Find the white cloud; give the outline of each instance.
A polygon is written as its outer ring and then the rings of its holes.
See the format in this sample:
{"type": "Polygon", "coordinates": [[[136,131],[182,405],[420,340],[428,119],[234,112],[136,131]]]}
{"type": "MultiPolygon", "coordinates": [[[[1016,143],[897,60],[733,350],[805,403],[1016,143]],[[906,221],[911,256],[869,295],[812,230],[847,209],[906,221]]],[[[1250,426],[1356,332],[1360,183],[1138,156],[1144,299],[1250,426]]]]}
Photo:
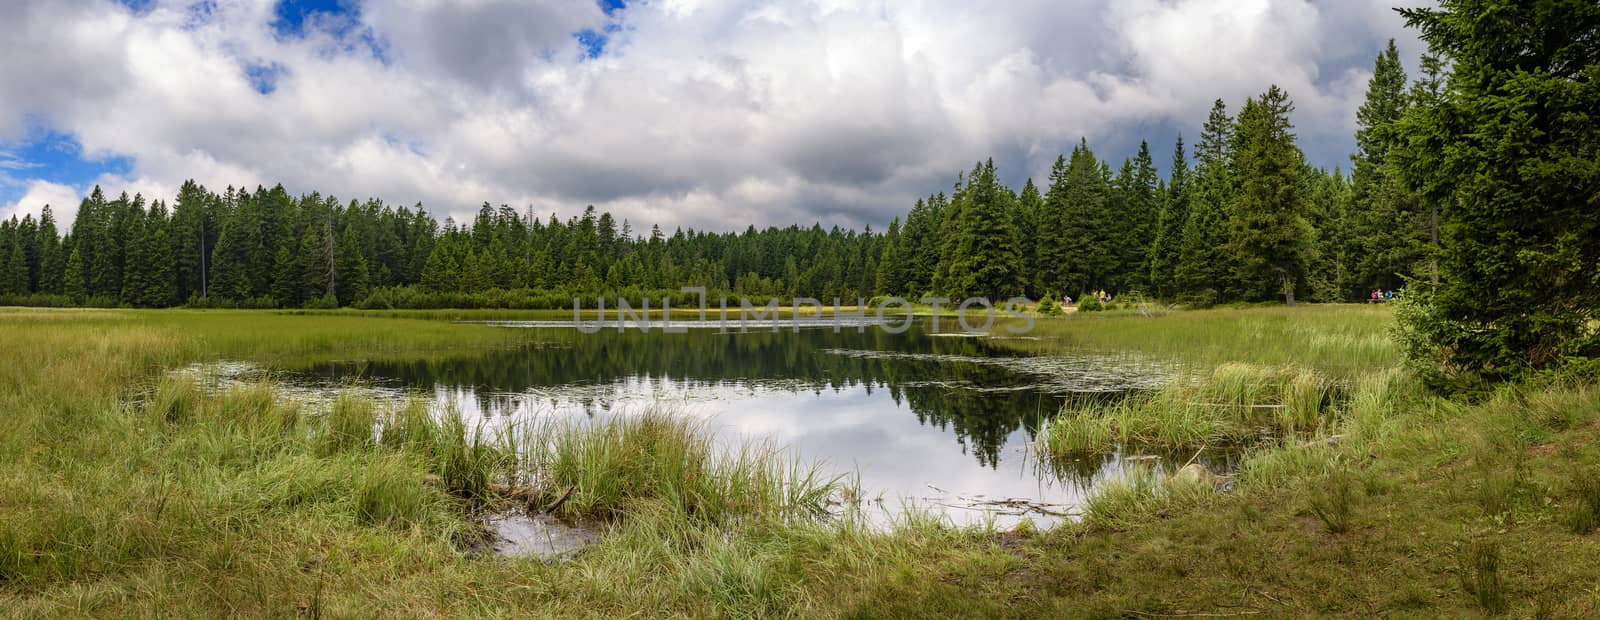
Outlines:
{"type": "Polygon", "coordinates": [[[271,30],[274,0],[221,0],[208,19],[196,24],[185,0],[162,0],[138,18],[108,0],[64,0],[50,3],[8,3],[0,13],[0,139],[17,139],[31,117],[79,137],[87,155],[120,154],[133,158],[129,187],[169,191],[191,176],[210,187],[283,183],[292,190],[428,205],[431,212],[465,214],[484,201],[573,213],[592,202],[645,229],[652,223],[725,229],[816,220],[844,225],[879,224],[908,208],[916,196],[947,189],[955,173],[992,154],[1003,169],[1039,175],[1079,138],[1135,145],[1133,134],[1151,127],[1179,127],[1192,137],[1214,97],[1237,103],[1274,82],[1288,89],[1299,107],[1295,120],[1308,152],[1330,164],[1345,150],[1372,57],[1388,36],[1408,37],[1383,0],[1022,0],[997,8],[944,0],[743,2],[732,0],[679,0],[629,3],[602,57],[585,60],[572,32],[604,27],[608,19],[592,2],[411,0],[368,3],[352,38],[370,33],[386,44],[382,60],[364,52],[364,43],[313,31],[305,39],[276,37],[271,30]],[[275,92],[260,96],[243,74],[245,65],[279,65],[275,92]]]}
{"type": "Polygon", "coordinates": [[[37,221],[46,205],[50,206],[59,231],[66,232],[75,215],[83,195],[76,189],[68,186],[40,180],[36,180],[27,184],[27,189],[17,201],[0,207],[0,219],[8,219],[14,216],[20,218],[31,214],[37,221]]]}

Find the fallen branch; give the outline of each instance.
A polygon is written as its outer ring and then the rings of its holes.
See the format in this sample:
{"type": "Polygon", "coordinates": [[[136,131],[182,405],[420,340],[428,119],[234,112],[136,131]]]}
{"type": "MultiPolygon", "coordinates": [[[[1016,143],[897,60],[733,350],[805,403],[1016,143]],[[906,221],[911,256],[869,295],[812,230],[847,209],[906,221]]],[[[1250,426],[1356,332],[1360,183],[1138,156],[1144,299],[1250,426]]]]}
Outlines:
{"type": "Polygon", "coordinates": [[[560,498],[543,510],[543,513],[548,515],[552,513],[567,501],[572,495],[576,487],[574,485],[569,487],[560,498]]]}

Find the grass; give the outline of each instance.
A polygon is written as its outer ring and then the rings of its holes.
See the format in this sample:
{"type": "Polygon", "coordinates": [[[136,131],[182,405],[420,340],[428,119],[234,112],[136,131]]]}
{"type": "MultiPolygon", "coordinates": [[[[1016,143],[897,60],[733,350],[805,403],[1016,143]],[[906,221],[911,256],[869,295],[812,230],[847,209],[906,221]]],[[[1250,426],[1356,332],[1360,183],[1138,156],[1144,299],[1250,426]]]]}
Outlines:
{"type": "Polygon", "coordinates": [[[563,423],[555,428],[541,428],[524,456],[533,480],[540,486],[542,506],[559,503],[561,513],[577,517],[620,518],[639,502],[657,502],[690,519],[714,525],[730,525],[747,518],[791,520],[822,517],[840,487],[840,477],[824,478],[817,469],[786,460],[770,447],[754,445],[729,454],[718,454],[700,422],[659,410],[638,415],[613,417],[598,425],[563,423]]]}
{"type": "Polygon", "coordinates": [[[212,359],[347,359],[516,344],[505,330],[419,319],[236,311],[0,311],[0,489],[0,609],[17,616],[364,616],[990,617],[1375,616],[1594,616],[1600,608],[1592,583],[1600,562],[1591,522],[1600,501],[1600,393],[1586,383],[1509,386],[1480,403],[1459,403],[1428,396],[1397,368],[1385,309],[1308,307],[1223,310],[1040,320],[1041,341],[1003,341],[1041,351],[1124,350],[1179,359],[1181,381],[1109,413],[1119,423],[1078,422],[1084,432],[1104,432],[1082,448],[1138,437],[1178,445],[1244,436],[1255,426],[1274,439],[1247,449],[1231,493],[1143,471],[1094,495],[1083,523],[1008,532],[951,530],[928,515],[906,515],[889,532],[815,516],[839,481],[758,445],[730,454],[709,450],[703,428],[662,412],[616,417],[591,424],[533,428],[507,436],[452,415],[432,415],[421,402],[388,409],[349,398],[322,412],[279,399],[271,385],[249,385],[217,393],[197,379],[167,378],[163,370],[212,359]],[[535,487],[541,507],[573,489],[557,512],[601,524],[606,535],[570,561],[478,559],[461,550],[474,533],[470,507],[501,501],[499,485],[535,487]]]}
{"type": "Polygon", "coordinates": [[[1152,317],[1121,313],[1076,313],[1057,319],[1036,317],[1031,335],[1039,339],[998,341],[1001,346],[1042,353],[1136,353],[1175,363],[1180,374],[1202,373],[1231,362],[1270,367],[1305,367],[1337,380],[1399,365],[1402,354],[1390,338],[1394,323],[1391,310],[1381,306],[1355,305],[1305,305],[1292,308],[1277,306],[1168,313],[1152,317]]]}
{"type": "Polygon", "coordinates": [[[1348,471],[1338,470],[1319,483],[1309,486],[1309,510],[1323,525],[1327,532],[1334,534],[1342,534],[1350,531],[1354,517],[1357,491],[1356,482],[1348,471]]]}
{"type": "Polygon", "coordinates": [[[1089,400],[1070,404],[1040,431],[1044,449],[1054,456],[1109,452],[1127,444],[1169,448],[1246,443],[1270,433],[1282,438],[1302,437],[1330,427],[1336,418],[1336,385],[1312,370],[1289,367],[1267,367],[1238,363],[1226,363],[1201,376],[1191,377],[1180,376],[1161,389],[1113,401],[1089,400]]]}
{"type": "Polygon", "coordinates": [[[1472,595],[1484,612],[1493,615],[1505,614],[1509,605],[1504,581],[1500,571],[1501,553],[1499,545],[1496,541],[1489,539],[1481,539],[1468,542],[1462,553],[1462,588],[1472,595]]]}

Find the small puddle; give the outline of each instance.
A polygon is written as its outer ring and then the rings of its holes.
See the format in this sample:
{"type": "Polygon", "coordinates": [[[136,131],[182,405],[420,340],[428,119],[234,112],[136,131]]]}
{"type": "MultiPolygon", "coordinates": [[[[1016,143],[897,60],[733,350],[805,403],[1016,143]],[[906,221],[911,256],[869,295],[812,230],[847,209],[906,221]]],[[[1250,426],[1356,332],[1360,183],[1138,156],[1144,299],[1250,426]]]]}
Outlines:
{"type": "Polygon", "coordinates": [[[528,557],[549,561],[567,558],[600,539],[600,532],[596,529],[571,526],[554,517],[546,515],[532,515],[513,513],[492,517],[484,523],[496,538],[492,547],[495,554],[508,557],[528,557]]]}

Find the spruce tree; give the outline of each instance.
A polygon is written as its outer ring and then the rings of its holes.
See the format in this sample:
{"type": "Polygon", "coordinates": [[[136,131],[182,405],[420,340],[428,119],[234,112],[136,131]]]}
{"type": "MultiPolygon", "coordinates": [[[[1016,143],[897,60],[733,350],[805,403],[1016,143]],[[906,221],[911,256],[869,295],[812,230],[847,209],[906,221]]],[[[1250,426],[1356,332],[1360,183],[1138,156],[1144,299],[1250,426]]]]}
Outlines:
{"type": "Polygon", "coordinates": [[[1295,304],[1294,294],[1303,277],[1310,256],[1312,231],[1304,216],[1305,208],[1299,177],[1304,158],[1296,145],[1289,118],[1294,106],[1282,90],[1273,84],[1259,99],[1249,100],[1241,112],[1234,136],[1234,169],[1240,180],[1239,190],[1231,206],[1229,250],[1235,259],[1235,279],[1247,300],[1263,300],[1280,293],[1289,305],[1295,304]]]}
{"type": "Polygon", "coordinates": [[[1067,203],[1067,162],[1065,156],[1059,155],[1050,172],[1049,183],[1037,220],[1035,239],[1032,245],[1034,254],[1032,262],[1036,271],[1035,285],[1050,291],[1069,291],[1075,295],[1079,291],[1067,287],[1066,279],[1069,248],[1067,239],[1069,210],[1067,203]]]}
{"type": "Polygon", "coordinates": [[[1230,253],[1225,248],[1228,238],[1228,206],[1234,195],[1233,176],[1230,171],[1232,120],[1227,114],[1225,103],[1218,99],[1214,103],[1202,131],[1197,151],[1198,165],[1186,188],[1189,199],[1179,247],[1179,258],[1174,270],[1175,297],[1181,302],[1204,306],[1224,301],[1225,288],[1232,262],[1230,253]]]}
{"type": "Polygon", "coordinates": [[[234,211],[223,223],[217,244],[213,248],[210,264],[212,269],[209,289],[210,295],[224,300],[243,301],[251,298],[254,293],[246,266],[252,259],[247,246],[248,213],[234,211]]]}
{"type": "Polygon", "coordinates": [[[1365,100],[1357,111],[1356,152],[1353,156],[1353,199],[1347,224],[1350,246],[1347,256],[1355,290],[1344,291],[1347,296],[1358,297],[1374,287],[1387,290],[1402,286],[1404,277],[1417,273],[1421,262],[1423,223],[1415,212],[1415,199],[1388,172],[1388,155],[1405,137],[1395,131],[1394,124],[1404,113],[1407,105],[1406,78],[1394,41],[1390,40],[1387,49],[1376,58],[1373,77],[1369,80],[1365,100]]]}
{"type": "Polygon", "coordinates": [[[878,260],[877,273],[874,291],[876,295],[903,295],[905,283],[901,278],[904,268],[900,255],[901,236],[899,218],[895,217],[891,222],[882,244],[882,254],[878,260]]]}
{"type": "Polygon", "coordinates": [[[15,231],[16,227],[12,225],[6,235],[7,239],[0,246],[0,250],[4,250],[4,259],[0,261],[0,294],[21,296],[29,293],[29,277],[27,263],[23,245],[17,237],[15,231]]]}
{"type": "Polygon", "coordinates": [[[151,307],[169,307],[178,303],[176,274],[174,268],[173,243],[169,233],[170,222],[165,204],[158,200],[148,213],[144,231],[150,238],[146,248],[146,255],[151,262],[149,267],[145,270],[145,283],[142,295],[145,304],[151,307]]]}
{"type": "Polygon", "coordinates": [[[66,257],[63,254],[63,249],[51,207],[47,204],[42,208],[39,229],[39,266],[38,287],[40,292],[51,294],[58,294],[62,292],[66,257]]]}
{"type": "Polygon", "coordinates": [[[1600,336],[1594,327],[1600,319],[1600,217],[1595,216],[1600,180],[1600,52],[1595,33],[1600,31],[1600,5],[1590,0],[1555,0],[1533,3],[1504,0],[1440,0],[1438,8],[1401,10],[1409,25],[1420,30],[1432,52],[1450,60],[1450,74],[1439,99],[1411,106],[1395,129],[1409,140],[1395,166],[1409,187],[1439,206],[1439,288],[1416,290],[1417,311],[1401,315],[1411,356],[1438,387],[1470,387],[1481,380],[1513,379],[1535,371],[1576,363],[1592,364],[1600,355],[1600,336]]]}
{"type": "Polygon", "coordinates": [[[1052,266],[1059,275],[1050,287],[1077,296],[1088,290],[1109,286],[1108,277],[1117,263],[1107,208],[1108,185],[1107,171],[1082,139],[1068,160],[1059,195],[1054,203],[1047,197],[1047,209],[1057,210],[1056,204],[1060,205],[1061,228],[1043,242],[1058,244],[1059,262],[1052,266]]]}
{"type": "Polygon", "coordinates": [[[1108,210],[1109,226],[1112,233],[1112,249],[1114,265],[1107,280],[1109,286],[1116,290],[1149,291],[1150,258],[1158,224],[1157,186],[1158,177],[1146,142],[1142,142],[1135,158],[1124,161],[1113,182],[1111,206],[1108,210]]]}
{"type": "Polygon", "coordinates": [[[271,296],[280,307],[301,307],[306,300],[302,271],[299,266],[298,254],[287,244],[278,249],[273,262],[271,296]]]}
{"type": "Polygon", "coordinates": [[[1150,275],[1151,293],[1160,298],[1169,298],[1176,293],[1175,273],[1180,256],[1182,233],[1188,212],[1188,164],[1181,133],[1176,140],[1169,179],[1162,194],[1156,236],[1152,244],[1150,263],[1150,275]]]}
{"type": "Polygon", "coordinates": [[[1021,258],[1022,273],[1020,279],[1020,284],[1024,294],[1030,296],[1042,294],[1038,289],[1039,271],[1036,248],[1039,234],[1039,219],[1044,208],[1044,199],[1030,177],[1025,183],[1015,202],[1016,207],[1014,219],[1018,233],[1018,252],[1021,258]]]}
{"type": "Polygon", "coordinates": [[[348,306],[365,298],[369,294],[370,275],[366,259],[363,255],[357,234],[353,227],[347,226],[341,236],[338,249],[338,273],[337,296],[340,305],[348,306]]]}
{"type": "Polygon", "coordinates": [[[954,220],[953,239],[949,241],[951,250],[945,289],[953,299],[969,297],[986,297],[992,301],[1003,300],[1020,293],[1021,258],[1017,251],[1016,229],[1012,219],[1011,195],[998,181],[992,159],[976,167],[962,193],[963,206],[954,220]]]}
{"type": "Polygon", "coordinates": [[[89,294],[84,274],[85,264],[81,253],[75,244],[66,264],[63,279],[63,293],[79,304],[88,298],[89,294]]]}

